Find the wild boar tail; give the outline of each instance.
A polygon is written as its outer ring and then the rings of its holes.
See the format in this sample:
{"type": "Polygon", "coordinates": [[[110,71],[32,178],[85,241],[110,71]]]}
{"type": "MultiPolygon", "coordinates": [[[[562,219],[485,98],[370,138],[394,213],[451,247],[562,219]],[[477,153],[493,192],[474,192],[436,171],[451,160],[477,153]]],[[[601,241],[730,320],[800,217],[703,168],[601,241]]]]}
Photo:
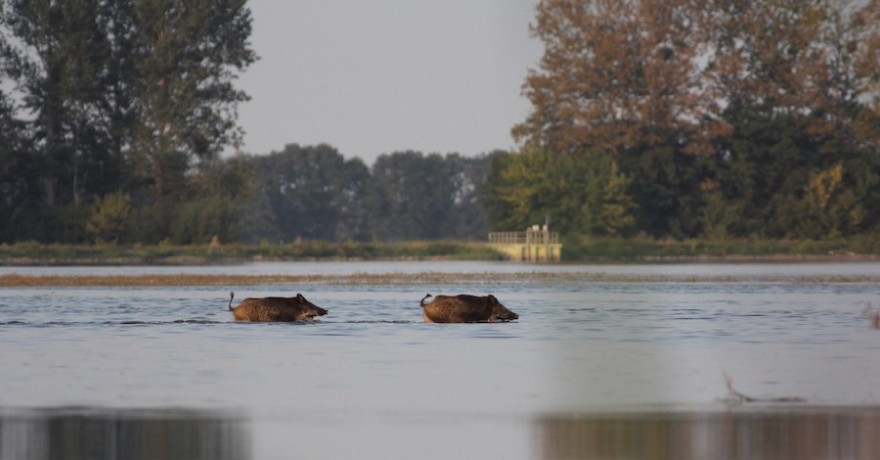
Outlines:
{"type": "Polygon", "coordinates": [[[423,306],[425,305],[425,300],[426,300],[431,297],[432,297],[432,295],[428,293],[425,297],[421,300],[420,305],[423,306]]]}
{"type": "Polygon", "coordinates": [[[234,297],[234,293],[232,290],[230,293],[230,298],[228,306],[229,311],[233,311],[232,304],[232,302],[234,297]]]}

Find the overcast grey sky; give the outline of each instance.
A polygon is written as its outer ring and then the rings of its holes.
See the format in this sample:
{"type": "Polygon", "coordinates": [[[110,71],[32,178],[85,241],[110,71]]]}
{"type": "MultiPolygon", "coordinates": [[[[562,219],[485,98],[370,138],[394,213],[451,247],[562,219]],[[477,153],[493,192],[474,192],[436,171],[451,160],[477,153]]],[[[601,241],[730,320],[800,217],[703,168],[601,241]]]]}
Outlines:
{"type": "Polygon", "coordinates": [[[347,158],[358,156],[370,165],[379,154],[405,150],[471,155],[515,146],[509,132],[512,126],[526,117],[531,107],[520,91],[529,68],[535,68],[543,50],[538,40],[529,37],[529,24],[533,22],[537,0],[252,0],[248,3],[253,15],[252,46],[261,58],[242,75],[237,84],[253,98],[239,107],[239,123],[246,130],[242,152],[260,154],[279,151],[289,142],[304,145],[331,144],[347,158]]]}

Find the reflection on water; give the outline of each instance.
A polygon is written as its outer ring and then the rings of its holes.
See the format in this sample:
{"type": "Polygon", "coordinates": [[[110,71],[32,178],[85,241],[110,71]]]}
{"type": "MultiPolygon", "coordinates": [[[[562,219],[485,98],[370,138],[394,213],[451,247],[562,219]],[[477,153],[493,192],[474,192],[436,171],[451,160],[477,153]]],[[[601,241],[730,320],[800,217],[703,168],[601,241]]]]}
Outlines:
{"type": "Polygon", "coordinates": [[[35,410],[20,410],[0,409],[0,459],[32,460],[49,459],[218,459],[238,460],[251,458],[250,435],[244,419],[225,412],[175,409],[137,410],[81,408],[54,408],[35,410]]]}
{"type": "Polygon", "coordinates": [[[564,459],[703,459],[800,459],[880,459],[880,407],[804,407],[780,409],[763,408],[754,410],[721,412],[663,412],[546,416],[537,420],[541,457],[547,460],[564,459]]]}

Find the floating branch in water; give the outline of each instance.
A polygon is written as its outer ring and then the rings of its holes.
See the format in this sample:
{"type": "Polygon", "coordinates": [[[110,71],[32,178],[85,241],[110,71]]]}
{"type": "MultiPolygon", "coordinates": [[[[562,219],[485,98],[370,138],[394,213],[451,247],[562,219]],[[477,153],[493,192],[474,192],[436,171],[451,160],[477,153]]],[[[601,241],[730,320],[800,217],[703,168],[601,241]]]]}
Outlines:
{"type": "Polygon", "coordinates": [[[876,310],[872,307],[870,301],[866,306],[862,313],[865,316],[869,319],[871,327],[874,329],[880,329],[880,311],[876,310]]]}
{"type": "Polygon", "coordinates": [[[806,399],[799,397],[788,397],[766,398],[760,398],[749,396],[738,391],[733,388],[733,378],[725,372],[722,372],[729,393],[739,402],[754,402],[777,403],[797,403],[806,402],[806,399]]]}

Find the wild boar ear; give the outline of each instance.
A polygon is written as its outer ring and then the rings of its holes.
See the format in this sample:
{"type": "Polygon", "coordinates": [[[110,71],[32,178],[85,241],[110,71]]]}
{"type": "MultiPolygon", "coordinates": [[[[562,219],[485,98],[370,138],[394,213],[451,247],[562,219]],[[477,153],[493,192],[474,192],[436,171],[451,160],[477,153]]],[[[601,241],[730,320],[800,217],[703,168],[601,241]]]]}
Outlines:
{"type": "Polygon", "coordinates": [[[298,293],[296,297],[299,302],[304,302],[305,300],[304,296],[300,293],[298,293]]]}
{"type": "Polygon", "coordinates": [[[499,303],[498,302],[497,298],[493,295],[490,294],[488,297],[488,301],[490,305],[495,304],[499,303]]]}

